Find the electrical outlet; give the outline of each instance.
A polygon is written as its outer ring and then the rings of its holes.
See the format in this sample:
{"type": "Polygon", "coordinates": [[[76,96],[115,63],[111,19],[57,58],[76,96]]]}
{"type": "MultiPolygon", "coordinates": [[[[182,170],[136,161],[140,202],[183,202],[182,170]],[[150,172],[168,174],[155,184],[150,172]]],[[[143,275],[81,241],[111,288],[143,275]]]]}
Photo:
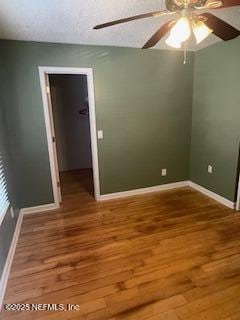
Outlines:
{"type": "Polygon", "coordinates": [[[208,165],[208,173],[212,174],[213,170],[213,169],[212,165],[208,165]]]}
{"type": "Polygon", "coordinates": [[[161,174],[162,176],[166,176],[167,174],[167,169],[165,168],[161,170],[161,174]]]}
{"type": "Polygon", "coordinates": [[[103,139],[103,131],[102,130],[98,130],[97,135],[98,135],[98,139],[103,139]]]}

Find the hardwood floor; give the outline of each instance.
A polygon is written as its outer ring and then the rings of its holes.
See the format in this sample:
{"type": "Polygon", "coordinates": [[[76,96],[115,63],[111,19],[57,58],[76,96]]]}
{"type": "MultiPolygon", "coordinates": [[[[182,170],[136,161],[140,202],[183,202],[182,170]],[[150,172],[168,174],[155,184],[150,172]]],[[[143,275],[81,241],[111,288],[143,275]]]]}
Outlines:
{"type": "Polygon", "coordinates": [[[4,303],[34,303],[79,304],[79,311],[52,312],[54,311],[2,312],[1,319],[34,320],[53,319],[68,320],[204,320],[231,320],[240,319],[240,215],[189,188],[184,188],[122,199],[96,203],[91,195],[91,187],[87,171],[83,175],[72,173],[63,175],[63,207],[58,211],[25,216],[11,272],[4,303]]]}

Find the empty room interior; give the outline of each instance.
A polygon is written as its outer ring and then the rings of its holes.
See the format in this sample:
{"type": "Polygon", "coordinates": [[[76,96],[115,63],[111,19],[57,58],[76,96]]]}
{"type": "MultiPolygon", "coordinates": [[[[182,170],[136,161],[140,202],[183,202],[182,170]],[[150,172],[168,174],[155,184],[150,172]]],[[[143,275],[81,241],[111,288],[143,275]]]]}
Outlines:
{"type": "Polygon", "coordinates": [[[13,1],[1,0],[0,17],[0,319],[11,320],[240,320],[240,58],[240,0],[111,0],[13,1]]]}

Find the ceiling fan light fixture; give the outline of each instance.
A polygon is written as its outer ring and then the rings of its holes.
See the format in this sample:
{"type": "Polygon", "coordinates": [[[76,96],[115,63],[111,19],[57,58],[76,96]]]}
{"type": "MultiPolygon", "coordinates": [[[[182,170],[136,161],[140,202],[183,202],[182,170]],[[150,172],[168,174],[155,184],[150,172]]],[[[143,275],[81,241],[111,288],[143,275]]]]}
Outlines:
{"type": "Polygon", "coordinates": [[[181,47],[181,43],[185,41],[190,37],[191,33],[191,27],[189,21],[187,17],[180,17],[172,28],[170,32],[169,36],[166,40],[166,44],[170,46],[175,48],[179,48],[181,47]]]}
{"type": "Polygon", "coordinates": [[[175,48],[179,48],[177,49],[181,48],[181,43],[178,39],[177,40],[171,32],[165,42],[168,46],[175,48]]]}
{"type": "Polygon", "coordinates": [[[201,43],[201,42],[209,36],[213,31],[212,29],[208,28],[208,27],[204,22],[199,20],[193,24],[193,31],[197,44],[201,43]]]}
{"type": "Polygon", "coordinates": [[[183,42],[187,40],[190,37],[191,33],[191,28],[190,23],[188,18],[183,16],[184,17],[179,18],[174,26],[172,27],[171,32],[179,42],[183,42]]]}

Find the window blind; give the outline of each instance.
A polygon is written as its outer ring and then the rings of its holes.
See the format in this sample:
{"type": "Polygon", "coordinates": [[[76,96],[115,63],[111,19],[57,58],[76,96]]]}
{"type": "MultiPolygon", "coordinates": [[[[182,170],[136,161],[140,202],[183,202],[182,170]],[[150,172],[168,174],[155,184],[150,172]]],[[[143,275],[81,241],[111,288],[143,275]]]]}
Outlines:
{"type": "Polygon", "coordinates": [[[1,152],[0,154],[0,221],[1,221],[7,210],[9,206],[9,202],[7,190],[6,183],[5,174],[4,176],[3,160],[1,152]]]}

